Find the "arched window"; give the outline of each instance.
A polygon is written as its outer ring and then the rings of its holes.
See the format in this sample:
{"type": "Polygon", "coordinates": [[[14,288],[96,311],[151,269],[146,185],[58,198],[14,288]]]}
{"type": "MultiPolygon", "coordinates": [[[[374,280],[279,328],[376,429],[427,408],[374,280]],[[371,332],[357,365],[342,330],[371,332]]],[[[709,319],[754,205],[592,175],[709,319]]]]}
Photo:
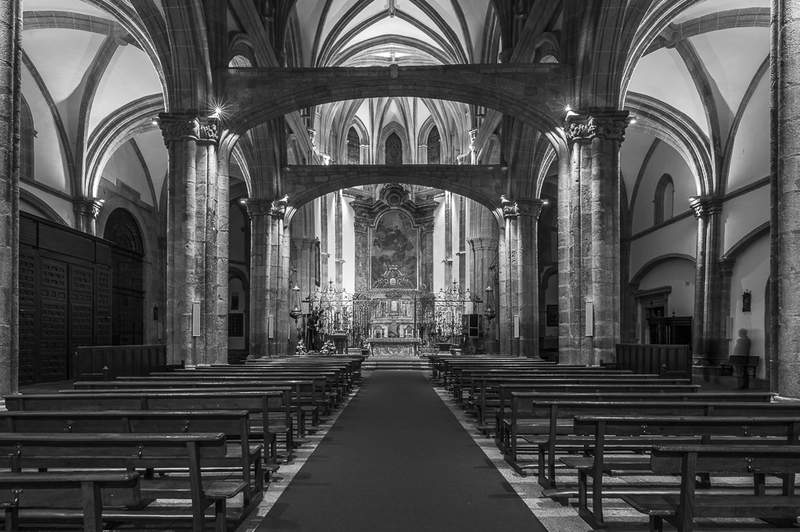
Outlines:
{"type": "Polygon", "coordinates": [[[347,137],[347,164],[360,164],[360,138],[355,128],[351,127],[348,132],[347,137]]]}
{"type": "Polygon", "coordinates": [[[657,186],[654,199],[654,225],[660,224],[673,217],[674,209],[674,184],[670,174],[664,174],[661,178],[657,186]]]}
{"type": "Polygon", "coordinates": [[[20,180],[34,180],[34,139],[37,133],[34,128],[34,122],[30,108],[24,98],[22,102],[20,132],[20,180]]]}
{"type": "Polygon", "coordinates": [[[437,127],[433,126],[428,136],[427,143],[427,164],[440,164],[441,139],[437,127]]]}
{"type": "Polygon", "coordinates": [[[401,165],[403,160],[403,150],[401,138],[396,133],[392,133],[385,141],[385,164],[390,165],[401,165]]]}

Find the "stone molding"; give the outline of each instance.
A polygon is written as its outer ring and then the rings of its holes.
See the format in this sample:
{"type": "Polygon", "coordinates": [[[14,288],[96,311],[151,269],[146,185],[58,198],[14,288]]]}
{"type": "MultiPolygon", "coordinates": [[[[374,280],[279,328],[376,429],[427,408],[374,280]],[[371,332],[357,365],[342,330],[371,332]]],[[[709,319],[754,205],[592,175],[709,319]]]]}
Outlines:
{"type": "Polygon", "coordinates": [[[190,139],[201,143],[217,145],[219,141],[219,120],[216,116],[201,117],[197,110],[188,110],[169,113],[159,113],[158,123],[161,129],[165,144],[182,141],[184,139],[190,139]]]}
{"type": "Polygon", "coordinates": [[[608,110],[610,111],[590,111],[586,113],[577,113],[566,116],[566,134],[569,142],[587,142],[596,137],[601,137],[609,140],[624,141],[624,136],[628,121],[629,111],[608,110]]]}

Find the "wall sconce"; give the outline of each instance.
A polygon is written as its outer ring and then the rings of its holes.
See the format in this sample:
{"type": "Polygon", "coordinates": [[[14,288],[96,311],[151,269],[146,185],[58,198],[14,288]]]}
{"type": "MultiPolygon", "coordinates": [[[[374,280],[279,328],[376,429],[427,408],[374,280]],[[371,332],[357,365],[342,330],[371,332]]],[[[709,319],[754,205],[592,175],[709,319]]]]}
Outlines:
{"type": "Polygon", "coordinates": [[[752,296],[750,290],[745,290],[742,297],[742,312],[750,312],[751,308],[752,296]]]}

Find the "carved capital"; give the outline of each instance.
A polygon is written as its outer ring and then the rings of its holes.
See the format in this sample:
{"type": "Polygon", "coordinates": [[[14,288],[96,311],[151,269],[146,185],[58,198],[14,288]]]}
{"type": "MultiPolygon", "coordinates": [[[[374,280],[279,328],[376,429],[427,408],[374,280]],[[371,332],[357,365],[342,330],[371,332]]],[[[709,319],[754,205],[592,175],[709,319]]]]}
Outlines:
{"type": "Polygon", "coordinates": [[[249,217],[252,218],[269,214],[272,205],[272,201],[260,198],[248,198],[242,201],[243,206],[244,205],[249,217]]]}
{"type": "Polygon", "coordinates": [[[532,217],[537,221],[544,205],[544,201],[539,199],[525,199],[516,201],[517,215],[520,216],[527,216],[532,217]]]}
{"type": "Polygon", "coordinates": [[[104,200],[89,198],[81,198],[73,201],[73,211],[76,215],[83,218],[94,219],[98,217],[103,204],[104,200]]]}
{"type": "Polygon", "coordinates": [[[702,218],[721,213],[723,204],[722,199],[723,198],[711,196],[692,196],[689,202],[690,206],[694,211],[696,218],[702,218]]]}
{"type": "Polygon", "coordinates": [[[567,116],[565,126],[568,142],[576,142],[589,141],[596,137],[602,137],[609,140],[623,141],[625,130],[628,124],[628,112],[612,110],[607,111],[595,110],[588,113],[574,113],[567,116]]]}
{"type": "Polygon", "coordinates": [[[197,110],[189,110],[170,113],[160,113],[158,122],[161,129],[165,144],[182,141],[184,139],[191,139],[200,142],[212,144],[217,144],[219,140],[219,120],[216,116],[205,117],[201,117],[197,110]]]}

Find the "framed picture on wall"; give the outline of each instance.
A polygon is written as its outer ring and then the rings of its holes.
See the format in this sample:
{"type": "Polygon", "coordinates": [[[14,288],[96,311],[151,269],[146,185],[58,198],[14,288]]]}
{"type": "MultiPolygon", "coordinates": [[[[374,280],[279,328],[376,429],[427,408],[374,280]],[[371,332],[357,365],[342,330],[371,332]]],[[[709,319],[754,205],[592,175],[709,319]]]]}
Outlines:
{"type": "Polygon", "coordinates": [[[546,310],[546,326],[553,327],[558,326],[558,305],[547,305],[546,310]]]}

